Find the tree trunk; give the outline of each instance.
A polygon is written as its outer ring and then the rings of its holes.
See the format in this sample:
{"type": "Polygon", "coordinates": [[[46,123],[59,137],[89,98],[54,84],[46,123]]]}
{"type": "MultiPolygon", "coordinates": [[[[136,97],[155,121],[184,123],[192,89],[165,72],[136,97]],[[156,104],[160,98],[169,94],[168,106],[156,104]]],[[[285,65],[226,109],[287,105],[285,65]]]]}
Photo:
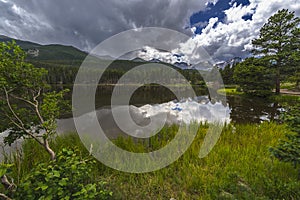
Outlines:
{"type": "Polygon", "coordinates": [[[56,159],[56,155],[54,151],[50,148],[49,143],[47,139],[44,139],[44,147],[49,154],[50,154],[51,160],[55,160],[56,159]]]}
{"type": "Polygon", "coordinates": [[[4,199],[5,200],[12,200],[12,199],[5,195],[6,194],[0,193],[0,198],[4,199]]]}
{"type": "Polygon", "coordinates": [[[6,188],[4,189],[11,190],[14,186],[14,184],[10,183],[6,175],[4,175],[1,177],[1,181],[2,185],[6,188]]]}
{"type": "Polygon", "coordinates": [[[280,76],[277,72],[276,79],[276,93],[275,91],[276,95],[278,95],[280,94],[280,76]]]}
{"type": "MultiPolygon", "coordinates": [[[[7,176],[5,175],[4,174],[1,178],[1,182],[3,186],[4,186],[6,190],[12,190],[16,187],[15,186],[14,184],[9,182],[7,176]]],[[[0,193],[0,199],[8,200],[12,200],[11,198],[2,193],[0,193]]]]}

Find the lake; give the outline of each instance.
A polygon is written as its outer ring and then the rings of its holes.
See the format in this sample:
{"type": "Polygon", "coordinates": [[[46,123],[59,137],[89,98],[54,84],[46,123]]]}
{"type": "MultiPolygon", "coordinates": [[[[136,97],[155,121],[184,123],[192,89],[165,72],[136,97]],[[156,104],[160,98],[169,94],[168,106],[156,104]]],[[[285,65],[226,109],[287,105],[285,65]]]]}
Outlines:
{"type": "MultiPolygon", "coordinates": [[[[239,96],[226,96],[226,102],[221,102],[225,105],[228,105],[230,112],[230,116],[231,122],[236,123],[260,123],[263,121],[277,120],[282,108],[280,104],[276,102],[273,102],[264,98],[249,97],[239,96]]],[[[183,99],[188,97],[186,91],[185,87],[174,87],[177,92],[180,96],[177,98],[169,89],[162,86],[143,86],[136,90],[133,94],[130,99],[130,105],[134,106],[139,107],[143,106],[147,104],[154,105],[162,104],[168,102],[176,100],[179,101],[183,99]]],[[[111,96],[115,86],[109,85],[106,86],[99,86],[96,93],[95,98],[95,106],[97,110],[106,109],[110,109],[111,103],[111,96]]],[[[194,90],[198,99],[210,99],[210,97],[207,90],[196,86],[194,90]]],[[[128,86],[125,87],[119,86],[116,92],[120,100],[127,92],[126,90],[128,86]]],[[[62,86],[56,86],[56,90],[60,90],[66,87],[62,86]]],[[[66,98],[70,99],[72,98],[71,91],[66,98]]],[[[65,115],[64,118],[70,117],[70,115],[65,115]]],[[[71,86],[67,88],[72,89],[71,86]]],[[[89,110],[85,111],[89,113],[89,110]]]]}
{"type": "MultiPolygon", "coordinates": [[[[276,120],[283,109],[278,103],[259,98],[249,98],[241,96],[227,96],[226,101],[221,104],[217,102],[211,103],[207,90],[200,87],[195,87],[194,89],[197,97],[190,103],[185,103],[188,101],[183,101],[187,96],[185,87],[177,87],[176,89],[181,96],[177,99],[176,96],[168,89],[161,86],[144,86],[135,91],[130,100],[131,110],[135,115],[133,117],[135,122],[140,125],[147,125],[147,119],[141,120],[142,116],[139,112],[140,110],[152,112],[163,108],[161,106],[167,107],[164,105],[171,105],[170,110],[176,109],[176,105],[178,104],[180,109],[186,109],[182,111],[175,110],[178,113],[184,113],[185,110],[195,108],[195,106],[202,108],[195,114],[194,112],[194,117],[207,119],[210,117],[218,117],[218,114],[212,115],[207,106],[213,108],[228,109],[230,115],[226,116],[234,123],[260,123],[264,121],[276,120]],[[194,103],[198,101],[198,105],[194,103]]],[[[95,105],[97,109],[98,120],[105,133],[112,138],[119,136],[122,131],[118,127],[115,123],[111,113],[111,95],[115,86],[98,86],[95,98],[95,105]]],[[[61,133],[76,131],[73,121],[72,114],[69,113],[64,115],[58,122],[58,132],[61,133]]],[[[126,89],[119,86],[119,91],[116,91],[120,98],[126,93],[126,89]]],[[[59,91],[59,90],[67,88],[72,89],[70,86],[55,86],[55,90],[59,91]]],[[[70,101],[72,97],[72,91],[66,96],[70,101]]],[[[168,120],[172,122],[177,120],[173,117],[168,120]]],[[[85,113],[89,113],[88,109],[85,113]]]]}

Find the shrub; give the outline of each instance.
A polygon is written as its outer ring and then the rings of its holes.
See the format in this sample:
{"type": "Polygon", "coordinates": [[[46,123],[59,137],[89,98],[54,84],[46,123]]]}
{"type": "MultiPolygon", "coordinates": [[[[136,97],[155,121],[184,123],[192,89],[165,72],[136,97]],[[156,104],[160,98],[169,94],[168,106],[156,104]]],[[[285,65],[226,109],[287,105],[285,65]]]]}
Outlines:
{"type": "Polygon", "coordinates": [[[92,165],[96,162],[90,158],[85,159],[81,158],[77,151],[63,149],[58,155],[56,160],[48,163],[41,163],[28,174],[17,188],[14,198],[17,199],[88,199],[107,199],[113,194],[104,188],[105,182],[102,181],[98,182],[92,181],[92,178],[90,174],[92,170],[92,165]]]}
{"type": "Polygon", "coordinates": [[[281,140],[278,146],[274,148],[270,148],[270,150],[273,156],[284,162],[289,162],[293,163],[296,168],[299,163],[300,165],[300,111],[299,113],[300,108],[300,104],[287,108],[287,112],[283,115],[283,121],[286,122],[290,129],[294,133],[290,133],[286,135],[287,139],[285,140],[281,140]]]}
{"type": "Polygon", "coordinates": [[[259,96],[263,97],[268,96],[272,93],[272,90],[274,86],[274,78],[272,72],[267,68],[263,62],[258,59],[252,58],[248,58],[243,62],[239,63],[235,68],[234,73],[234,77],[235,81],[241,88],[246,94],[249,94],[253,96],[259,96]]]}

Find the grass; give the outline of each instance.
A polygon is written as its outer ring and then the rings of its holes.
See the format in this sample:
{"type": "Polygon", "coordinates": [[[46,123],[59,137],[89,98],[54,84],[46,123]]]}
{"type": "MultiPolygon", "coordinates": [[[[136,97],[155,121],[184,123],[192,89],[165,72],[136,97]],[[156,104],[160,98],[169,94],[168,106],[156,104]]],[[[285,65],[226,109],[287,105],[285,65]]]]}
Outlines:
{"type": "Polygon", "coordinates": [[[281,89],[285,89],[292,90],[296,88],[296,83],[286,82],[282,83],[281,84],[281,89]]]}
{"type": "Polygon", "coordinates": [[[240,95],[244,93],[236,90],[238,89],[234,88],[222,88],[224,89],[220,89],[217,91],[219,94],[234,95],[240,95]]]}
{"type": "MultiPolygon", "coordinates": [[[[95,179],[104,180],[108,183],[108,187],[113,192],[113,199],[169,199],[173,198],[178,199],[300,199],[300,182],[297,178],[297,170],[293,168],[290,164],[280,162],[275,159],[270,157],[269,147],[277,144],[279,139],[283,137],[288,130],[284,125],[280,125],[273,123],[265,123],[258,125],[254,124],[244,125],[229,125],[224,129],[218,142],[208,156],[202,159],[198,158],[199,150],[208,127],[204,125],[199,128],[198,133],[194,141],[186,153],[175,162],[166,168],[154,172],[142,174],[133,174],[116,171],[98,162],[93,171],[95,179]]],[[[120,138],[114,141],[117,145],[134,152],[148,152],[149,150],[158,149],[163,146],[174,137],[177,131],[176,125],[169,127],[165,127],[158,135],[151,138],[151,145],[145,145],[145,142],[141,140],[133,142],[129,139],[120,138]]],[[[18,167],[15,165],[14,172],[15,180],[21,179],[26,174],[39,162],[46,162],[50,157],[33,141],[29,141],[24,144],[24,156],[20,161],[18,167]]],[[[68,134],[58,137],[51,143],[56,152],[65,147],[73,148],[77,146],[84,154],[88,154],[87,150],[84,148],[76,134],[68,134]]]]}

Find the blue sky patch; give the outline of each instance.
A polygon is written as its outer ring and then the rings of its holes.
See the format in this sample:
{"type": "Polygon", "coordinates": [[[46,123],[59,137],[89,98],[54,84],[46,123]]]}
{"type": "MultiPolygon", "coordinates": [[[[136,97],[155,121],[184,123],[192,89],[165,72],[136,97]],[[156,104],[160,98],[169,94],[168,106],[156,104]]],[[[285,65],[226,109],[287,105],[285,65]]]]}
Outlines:
{"type": "MultiPolygon", "coordinates": [[[[226,16],[224,12],[224,11],[229,9],[235,3],[236,3],[238,7],[240,5],[245,6],[250,5],[250,1],[248,0],[220,0],[214,5],[213,3],[209,3],[204,11],[201,11],[193,14],[190,18],[190,27],[196,27],[196,32],[195,30],[196,35],[201,33],[203,28],[205,28],[210,18],[218,17],[218,22],[224,22],[226,16]]],[[[242,18],[245,20],[250,20],[252,19],[252,15],[246,15],[242,18]]]]}
{"type": "Polygon", "coordinates": [[[246,21],[248,20],[252,20],[253,14],[248,14],[246,15],[245,15],[241,18],[246,21]]]}

